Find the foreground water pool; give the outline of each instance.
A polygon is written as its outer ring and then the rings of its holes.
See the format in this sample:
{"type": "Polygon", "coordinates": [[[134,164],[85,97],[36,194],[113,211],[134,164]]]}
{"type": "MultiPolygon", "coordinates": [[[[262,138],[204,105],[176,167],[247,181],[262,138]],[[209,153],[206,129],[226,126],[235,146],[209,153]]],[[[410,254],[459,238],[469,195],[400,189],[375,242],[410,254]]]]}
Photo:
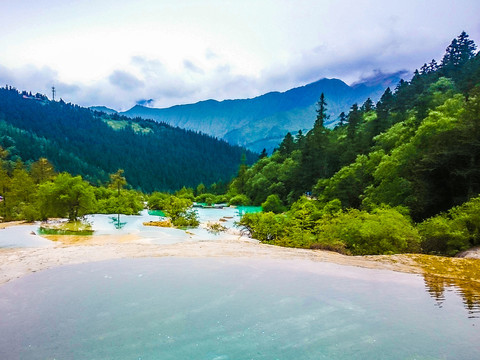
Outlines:
{"type": "Polygon", "coordinates": [[[236,359],[477,359],[480,352],[480,322],[477,309],[467,311],[461,297],[454,291],[445,292],[441,307],[430,295],[421,276],[303,261],[282,261],[224,258],[187,259],[182,258],[157,258],[153,259],[124,259],[55,268],[28,276],[0,287],[0,359],[236,359]]]}

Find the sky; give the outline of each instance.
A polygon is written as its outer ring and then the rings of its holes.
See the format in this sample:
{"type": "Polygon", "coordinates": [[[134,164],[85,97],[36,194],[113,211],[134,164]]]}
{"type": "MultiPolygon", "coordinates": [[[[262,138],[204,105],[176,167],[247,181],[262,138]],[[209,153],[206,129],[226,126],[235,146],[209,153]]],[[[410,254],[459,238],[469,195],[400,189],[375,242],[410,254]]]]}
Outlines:
{"type": "Polygon", "coordinates": [[[126,110],[138,103],[156,107],[165,107],[211,99],[217,100],[254,97],[270,91],[283,91],[324,78],[339,78],[350,85],[375,74],[414,70],[432,59],[439,61],[453,38],[465,30],[475,42],[480,44],[480,0],[404,0],[400,1],[354,0],[174,0],[0,0],[0,86],[7,84],[22,90],[44,93],[51,98],[51,87],[55,86],[58,98],[84,106],[102,105],[119,110],[126,110]]]}

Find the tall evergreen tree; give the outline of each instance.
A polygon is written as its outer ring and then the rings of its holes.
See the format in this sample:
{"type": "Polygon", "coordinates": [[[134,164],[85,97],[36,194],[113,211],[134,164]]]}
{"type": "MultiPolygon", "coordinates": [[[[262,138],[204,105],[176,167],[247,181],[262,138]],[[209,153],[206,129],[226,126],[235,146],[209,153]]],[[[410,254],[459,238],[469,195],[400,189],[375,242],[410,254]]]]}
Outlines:
{"type": "Polygon", "coordinates": [[[369,98],[367,98],[367,99],[364,103],[361,108],[362,112],[368,112],[374,109],[374,105],[373,101],[369,98]]]}
{"type": "Polygon", "coordinates": [[[355,136],[358,127],[361,121],[361,114],[358,107],[357,103],[353,104],[348,115],[348,119],[347,136],[350,140],[353,140],[355,136]]]}
{"type": "Polygon", "coordinates": [[[314,129],[322,129],[324,126],[325,120],[327,120],[329,116],[326,114],[327,108],[327,102],[326,104],[324,93],[322,92],[319,100],[317,103],[317,110],[316,108],[317,116],[314,125],[314,129]]]}
{"type": "Polygon", "coordinates": [[[442,60],[441,65],[442,69],[447,73],[456,67],[465,64],[469,59],[473,58],[475,54],[476,46],[473,40],[469,39],[468,35],[464,30],[458,37],[452,40],[451,44],[447,47],[446,52],[442,60]]]}
{"type": "Polygon", "coordinates": [[[279,147],[279,152],[283,155],[289,155],[294,149],[295,144],[294,141],[293,137],[289,131],[285,136],[281,143],[279,147]]]}
{"type": "Polygon", "coordinates": [[[342,127],[347,123],[347,120],[345,112],[342,111],[339,116],[339,126],[342,127]]]}

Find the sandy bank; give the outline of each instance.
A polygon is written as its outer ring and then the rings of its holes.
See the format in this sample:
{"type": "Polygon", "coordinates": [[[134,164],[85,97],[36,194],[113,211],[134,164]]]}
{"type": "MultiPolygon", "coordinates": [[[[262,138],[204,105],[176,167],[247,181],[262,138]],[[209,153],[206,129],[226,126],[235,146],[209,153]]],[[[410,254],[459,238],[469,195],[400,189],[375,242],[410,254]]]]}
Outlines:
{"type": "Polygon", "coordinates": [[[191,241],[165,245],[147,243],[135,234],[120,235],[82,236],[51,235],[44,237],[54,241],[54,246],[48,247],[26,248],[0,248],[0,285],[33,272],[39,271],[62,265],[74,264],[122,258],[178,256],[176,257],[234,257],[284,259],[295,259],[336,263],[336,264],[420,274],[429,274],[446,278],[472,282],[480,285],[480,259],[469,259],[451,258],[414,254],[371,256],[347,256],[328,251],[290,248],[286,248],[263,244],[240,237],[236,240],[204,241],[191,241]]]}
{"type": "Polygon", "coordinates": [[[4,229],[9,227],[21,225],[32,224],[24,221],[9,221],[11,222],[6,222],[4,223],[0,222],[0,229],[4,229]]]}
{"type": "MultiPolygon", "coordinates": [[[[315,250],[285,248],[244,241],[221,241],[187,242],[168,245],[160,245],[122,242],[101,244],[98,238],[90,244],[72,245],[60,245],[48,248],[27,248],[5,249],[0,250],[0,285],[30,273],[47,269],[57,266],[121,258],[174,256],[183,257],[237,257],[281,259],[303,259],[307,260],[333,262],[339,264],[415,273],[420,273],[421,269],[405,255],[401,255],[384,258],[378,258],[352,257],[330,252],[315,250]]],[[[112,236],[107,240],[113,240],[112,236]]]]}

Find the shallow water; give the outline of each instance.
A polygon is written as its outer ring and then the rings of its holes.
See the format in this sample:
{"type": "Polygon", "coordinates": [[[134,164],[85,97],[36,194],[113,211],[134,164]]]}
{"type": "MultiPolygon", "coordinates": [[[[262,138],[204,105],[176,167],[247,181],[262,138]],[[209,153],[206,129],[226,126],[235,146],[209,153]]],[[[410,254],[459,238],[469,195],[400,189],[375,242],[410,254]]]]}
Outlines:
{"type": "MultiPolygon", "coordinates": [[[[156,244],[168,244],[187,241],[212,240],[220,240],[237,239],[239,235],[234,235],[223,232],[217,233],[213,233],[202,227],[188,229],[188,231],[180,229],[149,226],[144,226],[143,222],[156,221],[161,220],[162,216],[150,215],[148,211],[144,210],[140,215],[104,215],[100,214],[90,215],[86,217],[86,221],[90,223],[96,235],[127,234],[138,234],[144,241],[156,244]]],[[[234,229],[234,223],[240,221],[240,212],[245,210],[226,207],[222,209],[202,208],[194,208],[201,223],[214,222],[223,219],[222,225],[230,229],[234,229]]],[[[248,211],[258,210],[258,208],[247,208],[248,211]]]]}
{"type": "Polygon", "coordinates": [[[32,232],[36,233],[38,229],[38,225],[19,225],[5,228],[0,230],[0,248],[7,248],[30,247],[40,247],[53,246],[53,242],[50,241],[40,236],[32,234],[32,232]]]}
{"type": "MultiPolygon", "coordinates": [[[[95,235],[117,235],[134,234],[139,236],[143,242],[158,244],[170,244],[189,241],[228,240],[238,239],[239,235],[225,232],[213,233],[202,227],[186,230],[171,228],[165,228],[150,226],[144,226],[143,222],[156,221],[161,219],[160,215],[149,214],[149,211],[145,210],[139,215],[94,214],[86,216],[85,221],[90,224],[95,235]]],[[[21,225],[11,227],[4,229],[0,229],[0,248],[33,247],[38,247],[53,246],[54,242],[48,240],[40,236],[31,234],[32,232],[36,233],[41,233],[38,225],[21,225]]],[[[260,211],[262,208],[252,207],[232,208],[226,207],[222,209],[210,209],[196,208],[200,222],[204,223],[209,222],[215,222],[223,219],[222,225],[230,229],[239,230],[235,228],[234,223],[240,221],[240,216],[246,212],[256,211],[260,211]]]]}
{"type": "Polygon", "coordinates": [[[469,316],[459,295],[454,292],[445,292],[442,307],[437,306],[421,276],[303,261],[276,261],[270,260],[157,258],[153,259],[125,259],[61,267],[28,276],[0,287],[0,358],[7,359],[321,359],[477,359],[480,352],[480,319],[469,316]]]}

